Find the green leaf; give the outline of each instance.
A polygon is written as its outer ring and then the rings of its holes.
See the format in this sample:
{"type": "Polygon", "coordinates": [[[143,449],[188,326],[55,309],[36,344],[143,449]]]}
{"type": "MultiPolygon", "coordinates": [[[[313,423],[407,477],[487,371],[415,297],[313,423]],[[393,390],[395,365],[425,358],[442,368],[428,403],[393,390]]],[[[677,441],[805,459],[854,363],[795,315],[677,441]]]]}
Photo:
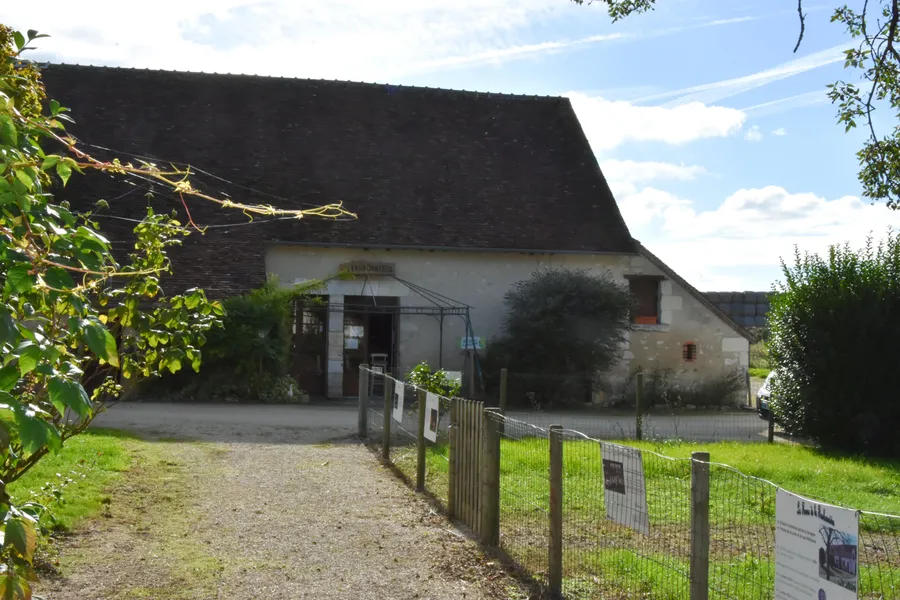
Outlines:
{"type": "Polygon", "coordinates": [[[62,181],[64,186],[66,185],[68,180],[71,175],[72,170],[70,166],[63,162],[61,162],[56,165],[56,171],[58,175],[62,181]]]}
{"type": "Polygon", "coordinates": [[[82,323],[83,327],[84,340],[88,347],[100,358],[106,361],[111,365],[115,367],[119,366],[115,339],[106,327],[98,321],[85,319],[82,323]]]}
{"type": "Polygon", "coordinates": [[[7,521],[5,531],[5,536],[4,547],[7,548],[13,547],[27,562],[31,563],[36,549],[37,541],[36,531],[30,522],[20,519],[15,518],[7,521]]]}
{"type": "Polygon", "coordinates": [[[50,103],[51,114],[56,116],[60,109],[60,105],[58,101],[54,100],[51,99],[49,105],[50,103]]]}
{"type": "Polygon", "coordinates": [[[25,342],[17,348],[18,360],[18,367],[20,375],[23,377],[35,369],[40,361],[41,357],[41,348],[30,342],[25,342]]]}
{"type": "Polygon", "coordinates": [[[177,372],[182,368],[182,364],[180,358],[173,358],[168,361],[167,367],[169,371],[173,374],[177,372]]]}
{"type": "Polygon", "coordinates": [[[7,343],[16,343],[18,336],[18,329],[15,322],[10,314],[4,307],[0,307],[0,347],[7,343]]]}
{"type": "Polygon", "coordinates": [[[10,268],[7,273],[7,283],[13,292],[20,294],[25,292],[33,288],[36,282],[36,277],[30,274],[31,264],[19,263],[10,268]]]}
{"type": "Polygon", "coordinates": [[[0,369],[0,391],[6,392],[12,389],[20,379],[19,373],[15,363],[11,362],[10,363],[1,368],[0,369]]]}
{"type": "Polygon", "coordinates": [[[41,168],[42,171],[46,171],[55,166],[59,163],[60,159],[59,155],[48,155],[42,163],[41,168]]]}
{"type": "Polygon", "coordinates": [[[27,190],[31,191],[34,187],[34,180],[27,169],[19,169],[15,171],[17,179],[25,186],[27,190]]]}
{"type": "Polygon", "coordinates": [[[50,267],[44,277],[46,283],[50,286],[57,289],[67,290],[75,287],[76,285],[73,279],[67,270],[59,267],[50,267]]]}
{"type": "Polygon", "coordinates": [[[64,413],[66,408],[70,408],[78,414],[83,419],[89,417],[92,411],[92,406],[87,393],[83,387],[79,382],[58,377],[51,378],[48,385],[50,401],[60,413],[64,413]]]}
{"type": "Polygon", "coordinates": [[[21,50],[25,46],[26,42],[25,38],[21,32],[16,31],[13,35],[17,50],[21,50]]]}
{"type": "Polygon", "coordinates": [[[47,445],[52,450],[60,449],[61,443],[59,433],[55,428],[36,414],[34,410],[28,410],[20,406],[15,406],[15,421],[19,431],[19,435],[23,450],[30,455],[47,445]]]}
{"type": "Polygon", "coordinates": [[[16,126],[11,117],[7,114],[0,114],[0,141],[5,145],[16,146],[18,142],[18,136],[16,126]]]}

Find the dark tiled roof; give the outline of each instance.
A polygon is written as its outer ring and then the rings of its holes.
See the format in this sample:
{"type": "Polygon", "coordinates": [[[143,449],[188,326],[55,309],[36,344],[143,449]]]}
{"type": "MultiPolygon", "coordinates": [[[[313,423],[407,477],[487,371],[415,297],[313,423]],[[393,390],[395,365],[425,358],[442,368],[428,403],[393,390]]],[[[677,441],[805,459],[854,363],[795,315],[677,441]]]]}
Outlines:
{"type": "MultiPolygon", "coordinates": [[[[569,101],[565,98],[518,96],[396,86],[249,76],[57,65],[45,67],[44,77],[49,96],[72,108],[76,123],[68,129],[86,142],[128,153],[194,165],[244,188],[202,177],[194,179],[212,192],[223,191],[238,200],[269,203],[291,208],[340,200],[360,218],[350,222],[286,221],[232,230],[222,248],[275,241],[359,245],[423,246],[453,248],[635,253],[634,244],[569,101]]],[[[130,189],[95,176],[74,181],[70,193],[92,198],[114,198],[130,189]]],[[[194,200],[189,207],[199,224],[234,222],[242,217],[194,200]]],[[[139,194],[130,194],[125,209],[114,205],[116,215],[139,215],[144,202],[139,194]]],[[[167,207],[184,210],[169,198],[167,207]]]]}
{"type": "Polygon", "coordinates": [[[707,292],[705,295],[712,303],[738,323],[747,327],[765,327],[767,323],[767,317],[770,307],[771,292],[761,292],[746,291],[742,292],[707,292]]]}

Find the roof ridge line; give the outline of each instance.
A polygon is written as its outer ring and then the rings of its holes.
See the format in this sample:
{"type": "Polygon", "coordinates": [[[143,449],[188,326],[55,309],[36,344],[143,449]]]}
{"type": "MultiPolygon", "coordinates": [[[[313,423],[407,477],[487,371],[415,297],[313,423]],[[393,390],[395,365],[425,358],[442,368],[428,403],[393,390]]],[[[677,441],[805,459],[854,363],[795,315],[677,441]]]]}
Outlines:
{"type": "Polygon", "coordinates": [[[325,84],[367,87],[384,87],[411,90],[425,91],[435,93],[449,93],[473,96],[490,96],[548,101],[566,100],[566,96],[554,95],[524,94],[504,92],[496,92],[404,84],[375,81],[371,82],[342,79],[308,78],[278,75],[243,73],[223,73],[215,71],[178,70],[144,67],[96,65],[88,64],[42,61],[35,61],[36,65],[42,69],[53,67],[72,67],[95,70],[122,71],[137,71],[179,75],[188,75],[211,76],[226,78],[246,78],[291,80],[301,82],[321,83],[325,84]]]}

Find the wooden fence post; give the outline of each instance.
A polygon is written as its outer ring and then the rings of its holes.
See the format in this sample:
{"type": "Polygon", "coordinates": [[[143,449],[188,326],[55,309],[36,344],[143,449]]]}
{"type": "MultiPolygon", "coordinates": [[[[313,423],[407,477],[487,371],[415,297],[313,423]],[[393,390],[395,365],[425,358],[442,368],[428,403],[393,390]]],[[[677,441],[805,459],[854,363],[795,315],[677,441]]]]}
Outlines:
{"type": "MultiPolygon", "coordinates": [[[[501,414],[504,416],[506,415],[508,398],[508,372],[507,368],[502,368],[500,376],[500,386],[498,406],[501,414]]],[[[499,432],[501,434],[505,433],[505,425],[504,420],[501,419],[499,432]]]]}
{"type": "Polygon", "coordinates": [[[691,543],[690,566],[690,600],[707,600],[709,588],[710,513],[710,468],[709,464],[710,456],[708,452],[693,452],[691,467],[691,543]]]}
{"type": "Polygon", "coordinates": [[[775,420],[774,415],[772,408],[771,398],[769,399],[768,416],[768,425],[767,438],[769,443],[774,443],[775,424],[775,420]]]}
{"type": "Polygon", "coordinates": [[[459,398],[451,398],[450,403],[449,448],[449,467],[448,490],[448,500],[447,507],[449,519],[453,520],[457,518],[457,500],[456,496],[458,488],[457,480],[458,474],[459,432],[459,398]]]}
{"type": "Polygon", "coordinates": [[[417,464],[416,491],[421,492],[425,490],[426,462],[426,441],[424,436],[426,417],[426,392],[423,390],[417,390],[418,408],[417,441],[417,464]]]}
{"type": "Polygon", "coordinates": [[[502,421],[502,415],[498,409],[489,408],[485,410],[483,425],[483,452],[481,481],[482,479],[482,542],[489,547],[499,547],[500,493],[500,436],[499,427],[502,421]]]}
{"type": "Polygon", "coordinates": [[[642,423],[643,419],[642,410],[643,382],[643,372],[639,369],[636,375],[636,394],[635,398],[636,402],[636,440],[642,440],[642,423]]]}
{"type": "Polygon", "coordinates": [[[562,542],[563,524],[563,458],[562,425],[551,425],[549,433],[550,460],[549,471],[550,486],[549,507],[549,559],[548,580],[550,596],[554,598],[560,598],[562,591],[562,564],[563,546],[562,542]]]}
{"type": "Polygon", "coordinates": [[[384,379],[383,387],[384,389],[384,401],[383,432],[382,455],[384,460],[388,461],[390,457],[391,420],[393,407],[392,396],[393,388],[392,381],[386,373],[382,375],[384,379]]]}
{"type": "Polygon", "coordinates": [[[368,383],[370,375],[368,370],[369,366],[366,364],[361,364],[359,368],[359,390],[358,394],[359,404],[358,427],[358,436],[363,440],[367,439],[368,391],[368,383]]]}

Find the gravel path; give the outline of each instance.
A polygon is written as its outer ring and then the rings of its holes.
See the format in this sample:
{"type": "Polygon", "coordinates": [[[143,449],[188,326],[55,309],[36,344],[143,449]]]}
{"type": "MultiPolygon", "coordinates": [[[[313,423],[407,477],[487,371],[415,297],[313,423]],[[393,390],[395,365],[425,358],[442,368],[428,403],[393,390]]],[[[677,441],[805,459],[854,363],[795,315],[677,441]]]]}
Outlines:
{"type": "MultiPolygon", "coordinates": [[[[367,449],[347,438],[355,423],[353,410],[322,411],[312,406],[285,413],[242,427],[232,411],[204,421],[202,428],[184,417],[191,410],[159,406],[151,419],[152,404],[112,411],[101,424],[129,428],[165,442],[135,442],[140,464],[113,497],[109,512],[61,544],[63,575],[46,579],[37,590],[49,600],[132,598],[351,599],[367,598],[436,599],[523,598],[521,587],[424,502],[381,465],[367,449]],[[207,442],[172,442],[169,438],[191,435],[207,442]]],[[[226,412],[229,407],[205,407],[226,412]]]]}

